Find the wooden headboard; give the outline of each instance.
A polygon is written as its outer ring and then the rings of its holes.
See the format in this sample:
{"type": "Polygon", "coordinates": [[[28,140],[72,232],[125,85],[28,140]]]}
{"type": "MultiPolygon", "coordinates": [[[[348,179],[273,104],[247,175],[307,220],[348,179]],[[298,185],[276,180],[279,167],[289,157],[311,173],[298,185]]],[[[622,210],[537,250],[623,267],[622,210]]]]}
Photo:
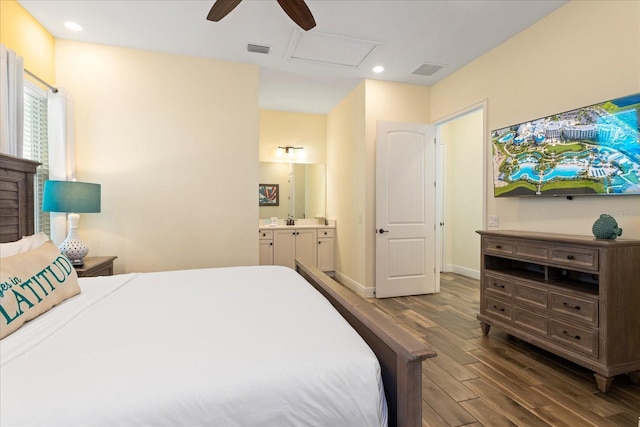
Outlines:
{"type": "Polygon", "coordinates": [[[0,243],[15,241],[34,233],[34,177],[39,163],[26,159],[0,154],[0,243]]]}

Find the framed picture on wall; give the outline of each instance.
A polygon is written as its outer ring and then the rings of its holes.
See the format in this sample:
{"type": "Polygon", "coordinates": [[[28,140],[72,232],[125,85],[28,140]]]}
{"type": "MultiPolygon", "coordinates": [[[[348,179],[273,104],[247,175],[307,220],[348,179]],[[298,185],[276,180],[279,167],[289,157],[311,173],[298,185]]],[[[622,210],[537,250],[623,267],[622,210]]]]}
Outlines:
{"type": "Polygon", "coordinates": [[[259,184],[259,206],[279,206],[279,184],[259,184]]]}

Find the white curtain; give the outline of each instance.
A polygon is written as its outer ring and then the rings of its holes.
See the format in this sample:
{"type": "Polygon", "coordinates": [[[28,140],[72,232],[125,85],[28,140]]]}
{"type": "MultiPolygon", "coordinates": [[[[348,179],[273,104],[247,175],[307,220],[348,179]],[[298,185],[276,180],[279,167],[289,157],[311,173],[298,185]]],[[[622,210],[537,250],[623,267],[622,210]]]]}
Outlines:
{"type": "Polygon", "coordinates": [[[23,62],[23,58],[19,56],[13,51],[0,44],[0,152],[22,158],[23,120],[24,88],[23,79],[24,69],[23,62]]]}
{"type": "MultiPolygon", "coordinates": [[[[71,180],[76,178],[75,157],[74,110],[73,101],[70,95],[63,89],[59,88],[57,93],[48,91],[48,125],[49,131],[48,135],[49,147],[49,180],[71,180]]],[[[56,244],[60,244],[66,237],[66,213],[51,213],[51,238],[56,244]]]]}

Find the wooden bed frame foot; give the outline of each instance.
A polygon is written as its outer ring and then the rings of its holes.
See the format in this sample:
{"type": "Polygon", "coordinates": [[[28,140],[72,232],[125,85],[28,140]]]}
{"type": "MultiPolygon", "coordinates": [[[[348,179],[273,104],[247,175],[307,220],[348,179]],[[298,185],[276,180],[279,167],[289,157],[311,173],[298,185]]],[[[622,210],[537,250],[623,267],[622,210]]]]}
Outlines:
{"type": "Polygon", "coordinates": [[[480,324],[483,335],[488,335],[491,327],[492,326],[488,324],[483,322],[480,322],[480,324]]]}
{"type": "Polygon", "coordinates": [[[336,282],[316,267],[307,266],[296,259],[296,270],[303,277],[328,300],[362,337],[375,353],[381,366],[383,382],[388,406],[389,420],[388,427],[420,427],[422,423],[422,361],[427,358],[435,357],[436,353],[397,324],[390,318],[378,311],[363,298],[336,282]]]}
{"type": "Polygon", "coordinates": [[[611,387],[615,377],[606,377],[600,374],[594,372],[594,376],[597,384],[598,389],[602,392],[605,393],[609,391],[611,387]]]}

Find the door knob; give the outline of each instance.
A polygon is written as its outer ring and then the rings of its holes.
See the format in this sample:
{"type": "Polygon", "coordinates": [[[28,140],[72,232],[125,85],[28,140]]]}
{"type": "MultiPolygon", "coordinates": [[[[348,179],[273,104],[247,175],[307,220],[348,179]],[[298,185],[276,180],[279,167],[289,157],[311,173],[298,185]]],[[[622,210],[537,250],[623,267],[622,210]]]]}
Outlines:
{"type": "Polygon", "coordinates": [[[385,229],[381,228],[377,231],[381,234],[384,234],[386,232],[390,232],[387,230],[383,230],[385,229]]]}

